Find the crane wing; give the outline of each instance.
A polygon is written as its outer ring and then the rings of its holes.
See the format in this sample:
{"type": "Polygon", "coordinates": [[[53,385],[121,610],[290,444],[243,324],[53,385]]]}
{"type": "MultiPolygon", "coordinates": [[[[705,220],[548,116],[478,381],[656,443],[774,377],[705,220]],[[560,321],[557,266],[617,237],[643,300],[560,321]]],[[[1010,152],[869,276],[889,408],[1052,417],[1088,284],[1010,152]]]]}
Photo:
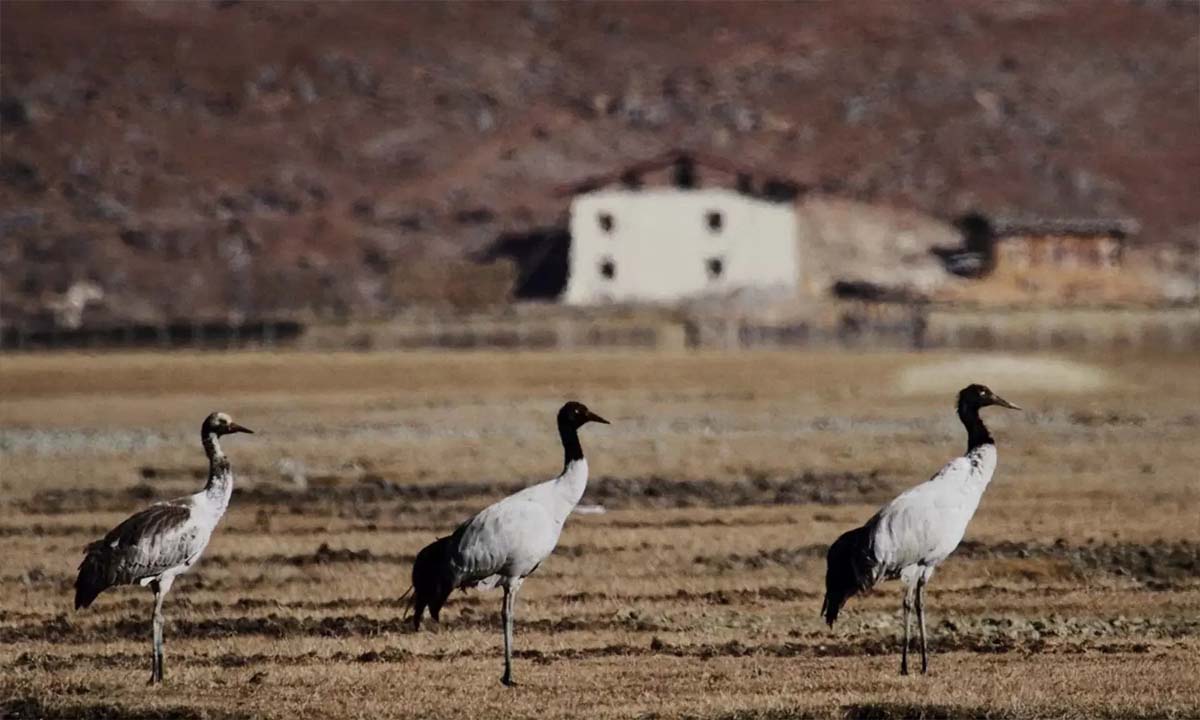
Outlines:
{"type": "Polygon", "coordinates": [[[185,505],[163,503],[150,506],[128,518],[110,531],[102,539],[87,545],[76,583],[76,607],[86,607],[99,592],[111,586],[137,582],[143,579],[155,577],[165,571],[183,564],[198,552],[196,544],[200,530],[191,522],[191,509],[185,505]]]}
{"type": "Polygon", "coordinates": [[[497,574],[520,575],[527,574],[552,551],[557,539],[557,533],[548,533],[553,521],[544,508],[527,493],[523,492],[509,497],[483,510],[456,530],[453,541],[455,548],[451,558],[459,586],[468,586],[497,574]]]}
{"type": "Polygon", "coordinates": [[[882,508],[875,519],[874,549],[877,560],[885,566],[885,573],[892,576],[904,567],[919,563],[940,563],[957,545],[965,528],[964,511],[968,520],[974,508],[965,484],[971,466],[968,458],[960,457],[950,462],[930,480],[906,491],[882,508]]]}

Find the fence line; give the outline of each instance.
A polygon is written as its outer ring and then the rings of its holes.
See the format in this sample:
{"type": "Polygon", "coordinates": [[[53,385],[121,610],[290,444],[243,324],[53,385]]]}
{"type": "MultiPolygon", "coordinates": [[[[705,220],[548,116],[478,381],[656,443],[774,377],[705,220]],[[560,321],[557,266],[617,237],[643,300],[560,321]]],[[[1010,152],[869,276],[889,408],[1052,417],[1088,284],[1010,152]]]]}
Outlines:
{"type": "Polygon", "coordinates": [[[11,327],[0,329],[0,349],[7,351],[47,350],[291,348],[315,350],[498,349],[563,350],[597,348],[657,350],[834,347],[1017,349],[1039,350],[1139,348],[1173,350],[1200,350],[1200,308],[1119,309],[963,310],[916,304],[841,302],[825,305],[809,316],[773,322],[749,318],[696,315],[685,317],[588,317],[577,313],[519,318],[484,316],[432,318],[417,320],[306,325],[294,320],[265,320],[233,324],[216,322],[129,325],[98,328],[25,330],[11,327]]]}
{"type": "Polygon", "coordinates": [[[91,349],[161,349],[202,348],[223,349],[257,347],[275,347],[292,343],[304,333],[305,327],[302,323],[290,320],[239,323],[205,322],[187,323],[114,325],[101,327],[28,329],[17,327],[4,327],[0,332],[0,350],[68,350],[91,349]]]}

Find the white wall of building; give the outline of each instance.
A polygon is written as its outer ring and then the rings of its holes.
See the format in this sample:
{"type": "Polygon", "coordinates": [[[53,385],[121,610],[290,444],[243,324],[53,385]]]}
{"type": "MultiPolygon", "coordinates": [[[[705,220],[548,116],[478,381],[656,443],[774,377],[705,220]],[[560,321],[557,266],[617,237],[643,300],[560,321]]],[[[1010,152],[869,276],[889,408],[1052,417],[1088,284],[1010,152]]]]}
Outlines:
{"type": "Polygon", "coordinates": [[[779,290],[794,293],[799,281],[796,214],[792,203],[770,203],[721,188],[688,190],[662,188],[638,190],[610,189],[577,196],[571,204],[569,277],[563,301],[579,305],[612,302],[668,302],[748,288],[779,290]]]}

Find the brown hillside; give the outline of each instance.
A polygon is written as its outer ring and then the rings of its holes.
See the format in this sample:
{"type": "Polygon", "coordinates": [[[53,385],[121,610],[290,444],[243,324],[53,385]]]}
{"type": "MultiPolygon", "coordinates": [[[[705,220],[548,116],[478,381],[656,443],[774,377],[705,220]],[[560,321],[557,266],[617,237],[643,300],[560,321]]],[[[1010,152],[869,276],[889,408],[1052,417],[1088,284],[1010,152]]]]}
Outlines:
{"type": "Polygon", "coordinates": [[[47,301],[82,279],[96,283],[106,294],[85,320],[292,313],[376,315],[418,304],[478,305],[504,299],[508,275],[463,260],[503,230],[557,222],[566,206],[551,190],[568,181],[681,145],[787,169],[816,188],[948,216],[973,207],[1009,215],[1136,216],[1144,223],[1143,242],[1186,244],[1200,221],[1199,5],[1189,2],[977,2],[579,4],[447,3],[2,3],[0,15],[3,72],[0,282],[5,320],[32,321],[47,301]]]}

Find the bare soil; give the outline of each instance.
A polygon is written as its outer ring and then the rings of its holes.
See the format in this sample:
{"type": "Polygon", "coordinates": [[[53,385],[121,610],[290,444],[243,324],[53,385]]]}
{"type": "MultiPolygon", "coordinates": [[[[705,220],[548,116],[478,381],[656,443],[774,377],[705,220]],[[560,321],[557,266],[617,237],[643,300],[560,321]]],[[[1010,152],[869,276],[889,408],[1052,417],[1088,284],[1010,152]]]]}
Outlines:
{"type": "Polygon", "coordinates": [[[974,357],[949,354],[754,353],[665,355],[544,354],[386,355],[225,354],[14,356],[0,365],[0,538],[6,557],[0,581],[0,714],[7,718],[489,717],[794,718],[1200,717],[1200,542],[1197,415],[1200,387],[1187,357],[1023,357],[1023,367],[1077,367],[1106,378],[1104,385],[993,383],[993,389],[1027,408],[1024,413],[988,412],[1001,463],[963,545],[939,570],[928,591],[931,675],[899,678],[900,590],[892,583],[851,601],[832,630],[819,619],[826,547],[896,492],[925,479],[964,445],[951,405],[956,388],[917,388],[905,380],[974,357]],[[571,516],[557,551],[527,582],[518,604],[515,690],[500,687],[500,596],[494,592],[454,593],[439,623],[413,633],[403,599],[414,553],[486,503],[556,472],[562,460],[551,416],[565,398],[578,397],[614,423],[585,429],[582,440],[594,473],[584,500],[605,512],[571,516]],[[142,588],[112,589],[86,611],[71,610],[71,588],[83,545],[147,502],[191,492],[202,483],[204,464],[195,430],[206,412],[219,407],[258,432],[225,442],[238,479],[233,503],[203,560],[177,582],[166,604],[167,684],[146,690],[151,595],[142,588]]]}

